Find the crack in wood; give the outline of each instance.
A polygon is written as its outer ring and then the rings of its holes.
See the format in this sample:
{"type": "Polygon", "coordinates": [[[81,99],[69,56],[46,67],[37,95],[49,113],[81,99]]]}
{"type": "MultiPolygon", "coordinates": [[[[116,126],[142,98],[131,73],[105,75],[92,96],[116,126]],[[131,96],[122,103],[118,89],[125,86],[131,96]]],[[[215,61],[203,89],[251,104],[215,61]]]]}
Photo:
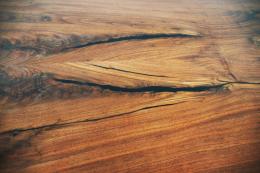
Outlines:
{"type": "Polygon", "coordinates": [[[104,39],[88,42],[87,43],[71,47],[68,47],[61,50],[62,51],[73,49],[82,48],[91,46],[101,44],[112,43],[124,41],[139,40],[157,39],[164,38],[197,38],[202,37],[201,34],[193,34],[175,33],[157,33],[153,34],[142,34],[130,35],[118,37],[111,37],[104,39]]]}
{"type": "Polygon", "coordinates": [[[130,88],[122,87],[110,85],[93,83],[91,82],[83,82],[75,80],[66,79],[62,79],[54,78],[55,81],[67,84],[82,85],[93,87],[97,87],[103,90],[108,90],[116,92],[127,92],[131,93],[146,92],[156,93],[167,92],[200,92],[204,91],[217,90],[222,88],[226,85],[230,83],[229,82],[220,84],[212,85],[203,85],[191,87],[177,87],[157,86],[149,86],[130,88]]]}
{"type": "Polygon", "coordinates": [[[1,132],[0,135],[4,135],[9,134],[14,137],[18,135],[23,132],[32,131],[45,130],[49,130],[55,128],[60,128],[66,126],[83,123],[90,122],[95,122],[107,119],[123,116],[141,111],[146,110],[152,109],[160,107],[170,106],[180,104],[185,102],[187,101],[179,101],[181,102],[174,103],[170,103],[158,105],[149,106],[141,108],[127,112],[116,114],[109,115],[107,116],[92,118],[88,118],[83,120],[70,122],[64,123],[58,123],[59,121],[53,124],[50,124],[42,126],[30,128],[22,129],[17,129],[6,131],[1,132]]]}
{"type": "Polygon", "coordinates": [[[112,67],[107,67],[99,65],[93,64],[89,64],[89,65],[105,69],[118,71],[123,72],[130,73],[134,74],[147,76],[156,77],[160,77],[171,78],[168,76],[160,75],[156,75],[143,73],[135,72],[121,69],[112,67]]]}
{"type": "Polygon", "coordinates": [[[189,34],[183,33],[179,33],[168,33],[140,34],[126,35],[116,37],[112,35],[99,37],[97,38],[93,36],[79,35],[68,35],[62,36],[56,35],[54,40],[48,37],[49,36],[44,37],[40,35],[35,40],[27,41],[25,44],[24,40],[16,40],[14,43],[12,40],[0,37],[0,49],[11,51],[12,50],[16,50],[29,51],[38,54],[43,54],[43,55],[59,53],[70,50],[101,44],[111,43],[124,41],[139,40],[157,39],[170,38],[197,38],[202,36],[198,33],[193,33],[189,34]]]}

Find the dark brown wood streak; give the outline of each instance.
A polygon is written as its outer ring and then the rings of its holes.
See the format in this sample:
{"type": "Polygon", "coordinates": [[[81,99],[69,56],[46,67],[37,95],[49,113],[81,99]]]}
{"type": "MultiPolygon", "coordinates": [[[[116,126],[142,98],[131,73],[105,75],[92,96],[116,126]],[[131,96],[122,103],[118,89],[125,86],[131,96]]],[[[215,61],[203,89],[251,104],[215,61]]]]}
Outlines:
{"type": "Polygon", "coordinates": [[[242,173],[260,173],[260,31],[260,2],[256,0],[123,0],[76,0],[72,1],[62,0],[16,0],[0,1],[0,172],[44,173],[48,172],[127,173],[188,173],[215,173],[219,172],[242,173]]]}

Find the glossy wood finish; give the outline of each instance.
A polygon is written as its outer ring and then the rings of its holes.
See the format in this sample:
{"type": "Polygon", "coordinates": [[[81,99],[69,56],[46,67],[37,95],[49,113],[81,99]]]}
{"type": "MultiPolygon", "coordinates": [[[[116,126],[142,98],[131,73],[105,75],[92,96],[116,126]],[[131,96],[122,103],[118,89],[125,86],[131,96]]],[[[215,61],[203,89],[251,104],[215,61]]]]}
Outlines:
{"type": "Polygon", "coordinates": [[[155,172],[169,173],[176,172],[246,172],[255,173],[260,172],[260,133],[259,129],[260,101],[260,2],[256,0],[160,0],[76,0],[72,1],[62,0],[17,0],[0,2],[0,137],[0,172],[96,172],[100,173],[111,172],[128,172],[132,173],[155,172]]]}

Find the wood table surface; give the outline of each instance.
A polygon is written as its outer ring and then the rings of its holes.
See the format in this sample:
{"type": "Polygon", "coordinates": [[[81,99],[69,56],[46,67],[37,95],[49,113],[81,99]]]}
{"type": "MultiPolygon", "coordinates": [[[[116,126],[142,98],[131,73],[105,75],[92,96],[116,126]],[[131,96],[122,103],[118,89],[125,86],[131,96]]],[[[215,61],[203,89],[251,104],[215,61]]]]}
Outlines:
{"type": "Polygon", "coordinates": [[[246,173],[260,173],[260,0],[70,0],[1,0],[0,5],[0,172],[29,173],[73,172],[98,173],[246,173]]]}

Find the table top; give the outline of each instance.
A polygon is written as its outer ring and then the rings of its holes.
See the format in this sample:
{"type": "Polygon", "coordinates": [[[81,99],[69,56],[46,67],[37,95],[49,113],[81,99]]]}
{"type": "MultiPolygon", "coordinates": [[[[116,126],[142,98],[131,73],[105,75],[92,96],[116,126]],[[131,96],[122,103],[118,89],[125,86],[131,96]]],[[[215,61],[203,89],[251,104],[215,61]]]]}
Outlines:
{"type": "Polygon", "coordinates": [[[0,158],[0,172],[44,172],[131,173],[232,172],[255,173],[260,172],[260,27],[260,2],[256,0],[123,0],[22,0],[0,1],[0,158]]]}

